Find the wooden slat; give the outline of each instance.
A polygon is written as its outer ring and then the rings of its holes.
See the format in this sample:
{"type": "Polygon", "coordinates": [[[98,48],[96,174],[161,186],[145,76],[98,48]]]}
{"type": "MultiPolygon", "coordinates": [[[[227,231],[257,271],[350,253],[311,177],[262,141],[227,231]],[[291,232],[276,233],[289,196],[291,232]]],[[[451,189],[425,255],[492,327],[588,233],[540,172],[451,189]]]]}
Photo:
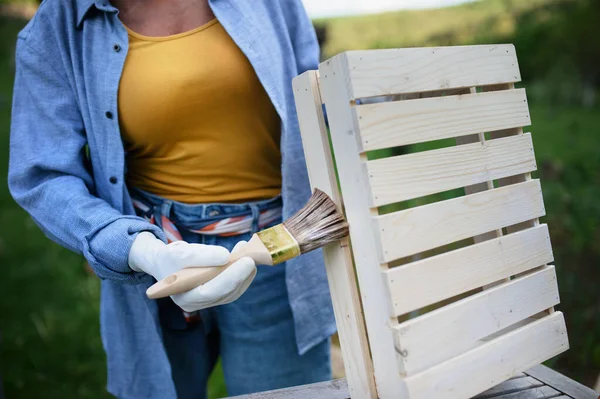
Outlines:
{"type": "Polygon", "coordinates": [[[405,379],[411,398],[429,398],[462,399],[474,396],[509,378],[514,374],[546,360],[568,349],[568,343],[563,315],[559,311],[509,332],[470,351],[405,379]]]}
{"type": "Polygon", "coordinates": [[[382,263],[412,255],[493,230],[542,216],[545,212],[543,202],[540,183],[537,179],[526,182],[405,210],[373,218],[376,236],[380,238],[380,262],[382,263]]]}
{"type": "Polygon", "coordinates": [[[537,168],[530,134],[477,143],[468,144],[375,160],[366,162],[367,172],[369,176],[373,207],[403,201],[453,189],[532,171],[537,168]]]}
{"type": "Polygon", "coordinates": [[[543,365],[538,365],[528,370],[525,371],[525,373],[554,388],[561,392],[566,394],[575,399],[596,399],[600,398],[600,393],[577,382],[543,365]]]}
{"type": "MultiPolygon", "coordinates": [[[[560,395],[560,392],[548,386],[539,386],[531,389],[516,391],[511,393],[507,393],[496,396],[490,397],[488,398],[501,399],[544,399],[555,398],[560,395]]],[[[484,399],[483,397],[481,398],[477,395],[476,399],[484,399]]]]}
{"type": "Polygon", "coordinates": [[[547,225],[541,225],[534,228],[497,238],[393,268],[385,272],[388,289],[392,298],[393,316],[401,315],[486,285],[546,264],[554,260],[547,225]]]}
{"type": "MultiPolygon", "coordinates": [[[[346,376],[352,396],[359,398],[378,398],[373,377],[373,367],[368,344],[361,305],[348,240],[344,239],[323,248],[326,268],[346,376]]],[[[321,103],[317,71],[308,71],[293,80],[294,95],[310,181],[313,189],[318,188],[330,196],[340,209],[342,205],[326,128],[321,103]]]]}
{"type": "Polygon", "coordinates": [[[511,377],[511,379],[515,379],[527,377],[528,376],[524,373],[519,373],[511,377]]]}
{"type": "Polygon", "coordinates": [[[358,116],[363,151],[367,151],[467,135],[517,127],[531,124],[525,89],[516,89],[493,92],[458,95],[411,100],[359,105],[354,108],[358,116]]]}
{"type": "Polygon", "coordinates": [[[515,49],[513,45],[483,45],[481,46],[463,46],[352,51],[342,53],[344,78],[349,84],[347,100],[375,96],[411,93],[467,87],[491,85],[521,81],[515,49]]]}
{"type": "Polygon", "coordinates": [[[554,267],[550,266],[538,271],[476,294],[402,323],[394,328],[397,339],[396,346],[403,361],[407,376],[419,372],[478,346],[482,339],[559,303],[559,296],[554,267]]]}
{"type": "MultiPolygon", "coordinates": [[[[328,381],[282,389],[245,395],[230,397],[230,399],[316,399],[346,399],[350,398],[347,382],[344,378],[338,380],[328,381]]],[[[359,395],[355,398],[361,398],[359,395]]]]}
{"type": "Polygon", "coordinates": [[[497,385],[486,391],[474,397],[473,399],[487,399],[493,397],[497,397],[504,394],[509,394],[514,392],[528,390],[530,389],[544,386],[544,384],[537,380],[533,378],[525,376],[524,378],[510,379],[497,385]]]}
{"type": "Polygon", "coordinates": [[[377,260],[378,252],[378,243],[369,228],[372,222],[372,216],[369,206],[369,195],[366,189],[368,185],[366,178],[362,173],[363,161],[359,153],[357,136],[358,130],[349,102],[345,100],[348,96],[348,88],[344,79],[339,56],[319,65],[321,91],[326,107],[335,157],[348,221],[350,226],[350,234],[356,270],[358,279],[373,362],[376,385],[380,399],[409,399],[404,382],[399,377],[403,371],[397,361],[392,331],[389,327],[394,321],[389,317],[390,299],[385,293],[384,282],[381,275],[382,268],[373,267],[377,260]]]}

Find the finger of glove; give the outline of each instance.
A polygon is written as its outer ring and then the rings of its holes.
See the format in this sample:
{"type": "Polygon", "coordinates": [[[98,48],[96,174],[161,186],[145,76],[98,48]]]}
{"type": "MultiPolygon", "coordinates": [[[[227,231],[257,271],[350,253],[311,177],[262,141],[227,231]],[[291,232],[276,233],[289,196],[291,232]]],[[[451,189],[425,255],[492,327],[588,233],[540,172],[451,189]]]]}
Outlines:
{"type": "Polygon", "coordinates": [[[229,295],[224,298],[216,304],[212,306],[226,304],[234,301],[240,298],[249,287],[257,273],[256,267],[253,273],[246,278],[246,280],[240,285],[229,295]]]}
{"type": "Polygon", "coordinates": [[[204,306],[202,307],[214,306],[220,303],[245,283],[248,278],[254,276],[256,272],[256,267],[254,261],[248,257],[244,257],[234,263],[219,275],[208,282],[187,292],[177,295],[176,300],[181,307],[184,304],[194,306],[204,306]]]}
{"type": "Polygon", "coordinates": [[[221,266],[227,263],[230,255],[229,251],[225,248],[221,246],[198,244],[191,244],[180,241],[167,245],[165,251],[165,257],[164,261],[169,264],[167,266],[173,272],[185,267],[221,266]]]}
{"type": "Polygon", "coordinates": [[[209,298],[214,298],[215,301],[221,301],[242,285],[243,285],[246,280],[255,273],[256,269],[255,263],[250,257],[243,257],[234,263],[213,279],[202,286],[201,287],[205,295],[209,298]]]}
{"type": "MultiPolygon", "coordinates": [[[[201,310],[207,308],[230,303],[240,298],[251,284],[257,272],[256,267],[244,282],[228,295],[225,296],[220,299],[210,298],[198,295],[187,295],[192,291],[182,294],[175,295],[171,297],[177,305],[185,311],[190,312],[201,310]]],[[[196,288],[198,291],[201,287],[196,288]]]]}
{"type": "Polygon", "coordinates": [[[233,252],[232,253],[237,251],[244,247],[247,243],[247,241],[240,240],[235,246],[234,246],[231,252],[233,252]]]}

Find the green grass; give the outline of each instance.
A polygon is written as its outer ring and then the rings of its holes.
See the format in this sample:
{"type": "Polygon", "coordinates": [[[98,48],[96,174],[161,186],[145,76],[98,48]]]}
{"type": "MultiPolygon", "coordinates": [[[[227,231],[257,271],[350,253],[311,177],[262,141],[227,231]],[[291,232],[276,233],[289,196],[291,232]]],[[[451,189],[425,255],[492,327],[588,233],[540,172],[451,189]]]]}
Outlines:
{"type": "MultiPolygon", "coordinates": [[[[84,398],[110,397],[104,393],[105,377],[104,357],[99,336],[98,310],[99,280],[85,271],[82,258],[48,241],[23,210],[17,207],[9,195],[5,177],[0,182],[0,263],[3,267],[3,276],[0,280],[0,291],[3,297],[0,303],[0,331],[2,335],[0,350],[0,362],[6,395],[11,398],[28,398],[39,397],[40,393],[49,398],[79,397],[84,398]]],[[[7,176],[7,164],[11,90],[14,65],[13,55],[15,33],[23,26],[24,22],[3,18],[0,21],[0,37],[12,39],[0,41],[0,130],[0,153],[3,160],[0,164],[0,176],[7,176]]]]}
{"type": "Polygon", "coordinates": [[[436,46],[475,42],[484,37],[494,38],[510,36],[515,30],[518,16],[527,11],[557,0],[485,0],[442,9],[402,11],[363,16],[344,17],[315,21],[319,25],[327,24],[328,43],[323,50],[327,58],[344,50],[379,48],[412,47],[417,46],[436,46]]]}

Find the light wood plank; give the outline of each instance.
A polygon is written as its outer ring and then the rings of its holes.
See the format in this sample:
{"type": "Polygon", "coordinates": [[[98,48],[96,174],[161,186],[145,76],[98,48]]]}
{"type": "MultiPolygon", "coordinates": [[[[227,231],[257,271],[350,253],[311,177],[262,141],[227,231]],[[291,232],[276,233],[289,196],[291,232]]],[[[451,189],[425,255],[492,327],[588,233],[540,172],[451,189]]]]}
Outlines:
{"type": "Polygon", "coordinates": [[[486,391],[474,397],[473,399],[487,399],[491,397],[497,397],[504,394],[509,394],[514,392],[528,390],[530,389],[544,386],[544,384],[537,380],[533,378],[525,376],[524,378],[510,379],[497,385],[486,391]]]}
{"type": "MultiPolygon", "coordinates": [[[[230,399],[316,399],[346,399],[350,398],[347,382],[344,378],[338,380],[328,381],[317,383],[270,391],[238,396],[230,397],[230,399]]],[[[352,398],[361,399],[359,395],[352,398]]]]}
{"type": "Polygon", "coordinates": [[[393,315],[401,315],[486,285],[546,264],[554,260],[547,225],[541,225],[537,227],[469,246],[397,267],[385,272],[388,289],[392,298],[393,315]]]}
{"type": "Polygon", "coordinates": [[[538,365],[528,370],[525,371],[525,373],[554,388],[561,392],[566,394],[575,399],[596,399],[600,398],[600,393],[549,368],[543,365],[538,365]]]}
{"type": "Polygon", "coordinates": [[[394,328],[397,340],[396,346],[404,363],[406,374],[410,376],[478,346],[481,340],[494,333],[501,330],[559,303],[559,296],[554,267],[547,268],[476,294],[402,323],[394,328]]]}
{"type": "Polygon", "coordinates": [[[517,82],[521,80],[515,49],[513,45],[502,45],[461,46],[354,51],[343,53],[344,63],[342,70],[349,85],[346,101],[364,97],[422,92],[438,90],[448,90],[457,88],[500,84],[501,83],[517,82]]]}
{"type": "Polygon", "coordinates": [[[468,94],[361,105],[354,107],[358,117],[361,134],[362,150],[367,151],[480,133],[523,126],[527,126],[531,124],[525,89],[517,89],[494,92],[468,94]]]}
{"type": "Polygon", "coordinates": [[[376,207],[392,203],[399,202],[470,185],[527,172],[535,171],[536,165],[530,134],[451,147],[370,161],[366,163],[367,172],[369,176],[372,200],[371,205],[376,207]]]}
{"type": "Polygon", "coordinates": [[[526,182],[405,210],[373,218],[376,236],[380,238],[380,262],[383,263],[415,254],[493,230],[542,216],[545,212],[539,180],[532,180],[526,182]]]}
{"type": "MultiPolygon", "coordinates": [[[[323,248],[326,268],[345,371],[351,395],[356,398],[378,398],[374,382],[372,361],[370,355],[360,300],[348,240],[344,239],[323,248]]],[[[293,80],[294,95],[310,182],[313,189],[318,188],[330,196],[340,209],[342,208],[341,196],[337,184],[332,156],[322,110],[317,71],[308,71],[293,80]]]]}
{"type": "Polygon", "coordinates": [[[514,374],[546,360],[568,349],[568,343],[563,315],[559,311],[509,332],[472,350],[413,376],[409,376],[405,380],[412,398],[429,398],[462,399],[474,396],[488,389],[509,378],[514,374]]]}
{"type": "Polygon", "coordinates": [[[350,103],[344,100],[348,97],[347,85],[343,78],[341,61],[342,57],[337,56],[319,65],[321,91],[327,110],[333,145],[346,212],[350,227],[350,234],[355,264],[360,290],[373,362],[376,385],[380,399],[409,399],[404,382],[399,377],[402,371],[396,357],[393,335],[389,326],[392,322],[389,316],[390,298],[385,295],[384,282],[381,275],[381,268],[373,267],[377,260],[378,246],[375,237],[370,232],[372,217],[369,208],[369,193],[365,190],[367,182],[362,172],[362,160],[358,151],[357,128],[356,121],[353,117],[350,103]]]}

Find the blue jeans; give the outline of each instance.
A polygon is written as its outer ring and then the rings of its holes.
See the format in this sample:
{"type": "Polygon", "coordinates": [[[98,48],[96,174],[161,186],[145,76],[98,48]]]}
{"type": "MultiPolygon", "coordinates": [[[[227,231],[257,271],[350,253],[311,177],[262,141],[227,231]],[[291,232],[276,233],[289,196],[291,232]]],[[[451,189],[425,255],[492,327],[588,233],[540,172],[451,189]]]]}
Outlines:
{"type": "MultiPolygon", "coordinates": [[[[206,398],[208,378],[220,355],[229,396],[238,395],[323,381],[331,379],[329,340],[325,340],[300,357],[297,350],[292,313],[290,308],[285,280],[285,263],[277,266],[257,266],[258,272],[250,287],[237,301],[201,311],[200,322],[187,324],[180,309],[169,298],[159,299],[159,313],[162,326],[163,340],[170,362],[178,398],[206,398]]],[[[188,231],[210,219],[253,214],[256,229],[259,211],[281,206],[281,198],[244,204],[210,204],[190,205],[168,200],[133,189],[134,197],[154,206],[157,211],[168,217],[178,228],[184,240],[188,242],[223,246],[231,250],[238,241],[250,239],[252,233],[228,237],[202,235],[188,231]]]]}

